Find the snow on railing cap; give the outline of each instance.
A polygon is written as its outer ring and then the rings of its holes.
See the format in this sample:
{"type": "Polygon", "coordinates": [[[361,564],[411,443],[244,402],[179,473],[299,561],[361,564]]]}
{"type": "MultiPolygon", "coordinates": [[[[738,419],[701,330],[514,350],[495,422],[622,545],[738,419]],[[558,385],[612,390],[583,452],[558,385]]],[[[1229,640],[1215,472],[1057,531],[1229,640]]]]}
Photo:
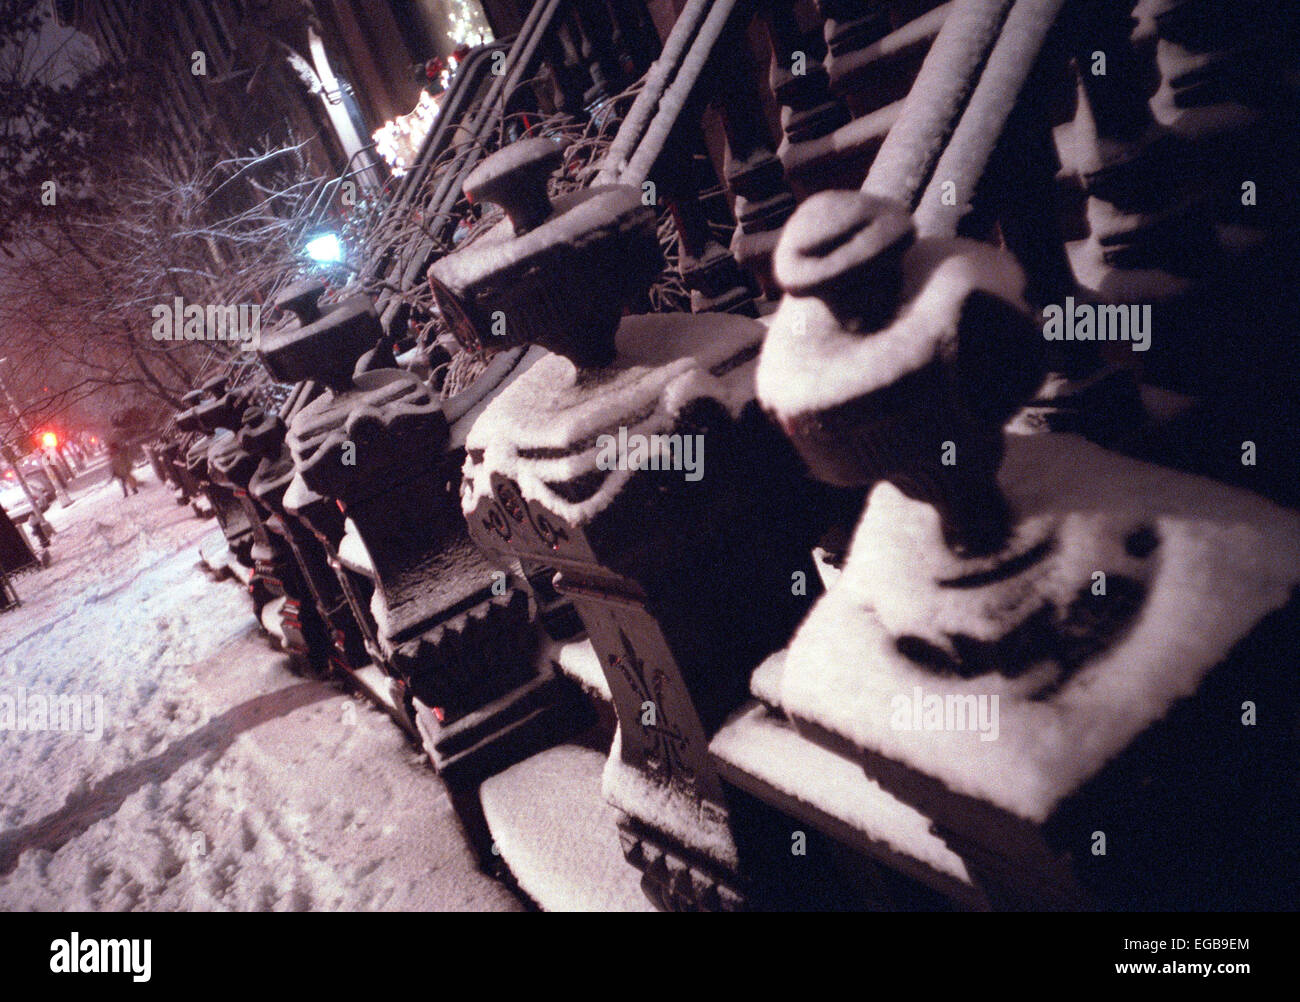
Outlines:
{"type": "Polygon", "coordinates": [[[899,202],[854,191],[824,191],[811,196],[794,214],[785,227],[773,256],[774,274],[783,289],[792,296],[813,296],[824,301],[842,325],[875,329],[889,320],[896,308],[901,281],[901,257],[915,240],[915,230],[908,207],[899,202]]]}

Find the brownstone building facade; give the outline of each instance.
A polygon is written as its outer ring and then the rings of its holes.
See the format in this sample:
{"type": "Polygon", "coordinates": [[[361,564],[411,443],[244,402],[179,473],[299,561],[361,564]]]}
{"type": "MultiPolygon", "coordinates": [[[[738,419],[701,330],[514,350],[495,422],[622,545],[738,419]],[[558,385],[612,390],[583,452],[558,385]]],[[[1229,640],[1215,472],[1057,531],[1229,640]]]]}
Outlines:
{"type": "Polygon", "coordinates": [[[79,29],[93,40],[103,59],[141,74],[166,107],[160,145],[181,155],[197,129],[210,129],[237,143],[259,136],[310,138],[310,159],[323,174],[361,165],[369,158],[370,135],[384,122],[410,111],[418,100],[421,82],[416,69],[433,56],[446,56],[464,39],[472,44],[491,33],[493,20],[509,29],[516,4],[506,2],[511,17],[488,18],[478,0],[422,0],[411,4],[376,0],[52,0],[58,22],[79,29]]]}

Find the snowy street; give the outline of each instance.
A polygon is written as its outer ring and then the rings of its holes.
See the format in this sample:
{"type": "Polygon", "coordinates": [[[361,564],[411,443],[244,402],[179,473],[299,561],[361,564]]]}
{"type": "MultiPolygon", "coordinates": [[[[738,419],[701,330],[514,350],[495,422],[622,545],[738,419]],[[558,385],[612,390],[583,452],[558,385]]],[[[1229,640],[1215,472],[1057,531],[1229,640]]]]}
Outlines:
{"type": "Polygon", "coordinates": [[[218,546],[220,529],[177,504],[146,467],[137,469],[142,491],[125,500],[104,471],[77,492],[74,506],[51,508],[53,565],[14,580],[24,605],[0,617],[0,909],[9,910],[518,910],[516,898],[476,869],[439,781],[387,717],[327,684],[295,677],[256,629],[250,603],[236,580],[214,583],[195,566],[200,545],[218,546]],[[76,697],[85,711],[79,731],[57,731],[58,709],[46,721],[38,708],[60,696],[76,697]],[[29,711],[21,724],[9,704],[29,711]]]}

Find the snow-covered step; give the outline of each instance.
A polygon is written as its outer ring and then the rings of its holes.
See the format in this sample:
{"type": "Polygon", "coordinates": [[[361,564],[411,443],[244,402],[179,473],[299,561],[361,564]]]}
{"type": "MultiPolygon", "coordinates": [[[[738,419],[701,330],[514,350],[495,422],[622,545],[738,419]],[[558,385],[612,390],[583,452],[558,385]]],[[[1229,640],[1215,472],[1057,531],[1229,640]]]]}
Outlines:
{"type": "Polygon", "coordinates": [[[861,766],[800,736],[788,722],[758,702],[750,703],[732,717],[710,741],[710,758],[724,780],[800,821],[808,823],[837,840],[934,889],[963,908],[987,909],[983,894],[975,887],[961,858],[931,831],[930,818],[893,796],[866,775],[861,766]]]}
{"type": "Polygon", "coordinates": [[[199,547],[199,566],[208,573],[216,580],[223,580],[232,574],[230,566],[232,562],[232,557],[228,547],[223,541],[219,546],[209,549],[199,547]]]}
{"type": "Polygon", "coordinates": [[[274,640],[278,649],[287,650],[288,646],[282,621],[281,614],[287,600],[284,596],[276,596],[267,602],[261,610],[260,621],[264,629],[274,640]]]}
{"type": "Polygon", "coordinates": [[[232,555],[228,561],[228,566],[231,573],[244,585],[251,585],[254,571],[252,567],[243,563],[232,555]]]}
{"type": "Polygon", "coordinates": [[[655,910],[640,889],[640,873],[624,860],[616,827],[618,812],[601,797],[601,778],[606,758],[594,750],[573,745],[561,745],[535,755],[483,782],[479,795],[495,847],[521,889],[545,911],[647,912],[655,910]]]}
{"type": "Polygon", "coordinates": [[[345,522],[345,531],[338,548],[338,560],[345,568],[372,580],[376,579],[376,573],[371,556],[355,525],[349,517],[345,522]]]}
{"type": "Polygon", "coordinates": [[[368,698],[380,709],[389,715],[407,733],[418,740],[419,734],[415,724],[398,698],[394,681],[378,667],[373,664],[369,664],[348,673],[364,695],[368,698]]]}
{"type": "Polygon", "coordinates": [[[233,576],[245,585],[251,584],[253,574],[253,568],[240,562],[223,539],[218,545],[209,548],[199,547],[199,566],[219,581],[233,576]]]}
{"type": "Polygon", "coordinates": [[[607,679],[600,665],[599,658],[590,640],[584,636],[582,639],[564,642],[552,642],[544,652],[543,656],[558,668],[561,673],[578,683],[585,692],[608,703],[612,701],[607,679]]]}

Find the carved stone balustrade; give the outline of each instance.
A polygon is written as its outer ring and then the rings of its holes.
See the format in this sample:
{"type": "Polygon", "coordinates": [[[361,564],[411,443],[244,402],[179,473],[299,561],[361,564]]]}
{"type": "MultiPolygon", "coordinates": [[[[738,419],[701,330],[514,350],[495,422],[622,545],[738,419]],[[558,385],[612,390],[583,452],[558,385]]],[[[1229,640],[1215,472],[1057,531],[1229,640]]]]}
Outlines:
{"type": "Polygon", "coordinates": [[[1114,301],[1142,302],[1179,296],[1209,282],[1221,285],[1230,268],[1259,265],[1257,252],[1283,224],[1280,202],[1242,196],[1246,181],[1258,189],[1285,190],[1295,172],[1288,157],[1276,155],[1291,128],[1297,90],[1285,73],[1286,16],[1272,5],[1252,3],[1230,7],[1202,0],[1145,0],[1103,5],[1081,17],[1071,36],[1080,85],[1074,120],[1055,131],[1065,175],[1076,179],[1087,196],[1088,239],[1071,245],[1071,259],[1082,286],[1114,301]]]}
{"type": "Polygon", "coordinates": [[[291,311],[297,318],[297,323],[283,323],[263,336],[259,356],[267,370],[277,381],[291,384],[309,380],[323,384],[336,392],[347,391],[358,359],[377,346],[384,336],[369,298],[360,294],[338,303],[321,304],[319,300],[326,290],[322,282],[307,280],[286,288],[276,299],[275,306],[280,311],[291,311]]]}
{"type": "Polygon", "coordinates": [[[527,594],[512,587],[499,596],[492,593],[494,567],[486,563],[465,534],[453,495],[446,492],[447,479],[455,480],[456,468],[446,466],[447,427],[440,408],[422,382],[398,370],[376,370],[358,375],[350,392],[314,400],[295,417],[288,438],[297,474],[312,492],[338,500],[364,546],[377,590],[373,602],[381,648],[417,697],[453,718],[501,694],[531,670],[528,646],[511,652],[508,645],[532,634],[519,625],[526,621],[527,594]],[[442,635],[480,629],[487,635],[498,633],[502,648],[493,664],[459,664],[442,635]],[[345,463],[345,452],[355,451],[355,462],[345,463]]]}
{"type": "Polygon", "coordinates": [[[249,493],[249,486],[262,457],[248,448],[246,440],[240,432],[244,426],[243,414],[258,414],[257,409],[240,407],[241,417],[232,430],[237,433],[218,435],[210,451],[210,467],[214,483],[231,491],[244,512],[254,540],[251,552],[254,568],[250,589],[260,621],[291,656],[299,671],[316,675],[326,675],[330,669],[329,654],[331,647],[328,627],[292,549],[282,534],[274,532],[267,523],[270,513],[259,506],[249,493]]]}
{"type": "Polygon", "coordinates": [[[194,500],[200,493],[200,488],[184,463],[185,450],[182,439],[187,436],[182,435],[170,437],[159,445],[157,451],[161,462],[167,474],[167,480],[175,487],[177,504],[194,504],[194,500]]]}
{"type": "Polygon", "coordinates": [[[789,859],[789,833],[773,833],[756,813],[729,805],[707,756],[707,741],[743,697],[747,676],[764,655],[782,644],[817,590],[807,489],[795,458],[753,402],[753,371],[765,329],[754,320],[730,315],[619,316],[662,267],[652,213],[631,185],[597,186],[576,199],[546,204],[544,172],[556,159],[546,140],[528,140],[489,159],[466,186],[472,198],[497,198],[510,216],[481,241],[434,264],[429,273],[437,300],[466,345],[492,345],[492,313],[504,320],[506,344],[527,340],[552,349],[491,401],[468,433],[462,504],[474,540],[502,558],[558,567],[555,587],[572,598],[591,639],[617,715],[618,729],[604,775],[604,796],[620,810],[624,855],[643,873],[642,887],[661,908],[733,909],[780,879],[782,856],[789,859]]]}
{"type": "MultiPolygon", "coordinates": [[[[374,582],[365,569],[357,569],[344,563],[339,554],[346,531],[346,520],[337,503],[310,490],[294,473],[290,455],[288,472],[289,482],[279,500],[286,514],[311,533],[325,554],[327,566],[334,575],[352,618],[361,634],[363,645],[370,662],[392,674],[378,640],[378,628],[371,610],[374,582]]],[[[258,486],[274,495],[278,489],[278,465],[275,471],[268,471],[266,482],[258,486]]]]}
{"type": "Polygon", "coordinates": [[[773,96],[780,103],[783,139],[778,152],[787,177],[798,195],[806,195],[810,187],[804,174],[797,168],[802,158],[798,152],[808,144],[832,133],[850,121],[848,108],[830,93],[828,72],[824,64],[825,44],[801,31],[792,6],[773,2],[762,9],[772,55],[769,80],[773,96]]]}
{"type": "Polygon", "coordinates": [[[560,198],[555,208],[567,214],[574,240],[556,240],[552,228],[540,229],[554,211],[546,193],[546,179],[562,162],[562,148],[545,138],[516,142],[483,162],[467,179],[466,190],[472,200],[498,201],[507,210],[513,225],[486,235],[486,253],[449,255],[431,269],[435,299],[458,339],[473,350],[536,343],[590,366],[605,365],[614,355],[612,331],[631,292],[646,287],[663,266],[651,213],[644,212],[639,193],[631,199],[626,188],[591,188],[560,198]],[[566,276],[563,286],[552,281],[556,274],[566,276]]]}
{"type": "MultiPolygon", "coordinates": [[[[659,59],[636,98],[605,159],[597,185],[615,182],[636,186],[651,185],[670,212],[679,239],[678,266],[694,312],[725,311],[755,316],[754,296],[732,253],[714,234],[716,219],[700,197],[701,190],[715,188],[723,179],[711,161],[709,138],[701,131],[697,117],[712,100],[712,83],[742,71],[748,60],[734,58],[728,50],[744,43],[745,20],[753,12],[732,0],[690,0],[677,17],[659,59]]],[[[759,127],[752,97],[743,93],[744,80],[734,80],[719,101],[723,122],[723,158],[745,187],[737,212],[747,216],[746,227],[739,227],[742,251],[761,272],[766,271],[771,231],[789,214],[788,197],[767,141],[766,130],[759,127]]]]}
{"type": "Polygon", "coordinates": [[[799,209],[777,250],[776,270],[788,291],[762,350],[758,394],[819,477],[874,485],[840,573],[786,648],[755,680],[755,692],[792,721],[797,734],[864,768],[884,792],[924,814],[979,889],[997,907],[1185,908],[1238,896],[1263,901],[1297,876],[1289,851],[1271,849],[1295,830],[1294,756],[1299,705],[1290,668],[1300,637],[1300,516],[1241,490],[1117,455],[1072,435],[1001,433],[1000,424],[1033,384],[1036,331],[1023,300],[1024,275],[1006,252],[951,236],[907,238],[907,213],[868,196],[849,192],[820,195],[799,209]],[[1268,705],[1274,717],[1256,720],[1254,707],[1268,705]],[[828,237],[826,218],[844,221],[828,237]]]}
{"type": "Polygon", "coordinates": [[[327,672],[330,644],[327,629],[291,550],[283,539],[269,530],[266,524],[267,513],[249,496],[248,486],[261,458],[248,450],[238,433],[249,410],[250,393],[242,388],[227,390],[227,379],[219,376],[204,385],[192,410],[181,417],[181,427],[193,425],[212,432],[203,460],[208,491],[234,557],[251,568],[248,585],[255,613],[263,627],[291,657],[300,671],[317,674],[327,672]]]}
{"type": "Polygon", "coordinates": [[[189,478],[207,497],[228,544],[231,555],[240,564],[249,569],[253,567],[252,549],[255,542],[252,523],[232,488],[215,480],[210,464],[210,456],[217,438],[230,435],[229,424],[237,424],[238,415],[234,413],[235,406],[232,401],[201,399],[177,417],[178,428],[196,437],[184,455],[184,467],[189,478]]]}
{"type": "Polygon", "coordinates": [[[1295,456],[1300,435],[1292,385],[1297,356],[1292,296],[1300,216],[1291,193],[1296,183],[1298,90],[1287,69],[1297,15],[1285,6],[1256,3],[1226,5],[1195,0],[1143,0],[1078,9],[1065,25],[1078,83],[1072,118],[1053,130],[1064,189],[1082,196],[1078,206],[1064,198],[1072,238],[1067,245],[1077,298],[1132,305],[1150,311],[1148,350],[1111,352],[1162,392],[1178,394],[1181,415],[1172,425],[1120,443],[1137,453],[1247,487],[1293,505],[1300,496],[1300,466],[1293,462],[1244,466],[1240,457],[1245,441],[1275,457],[1295,456]],[[1226,351],[1223,330],[1237,331],[1226,351]]]}
{"type": "Polygon", "coordinates": [[[1121,5],[1111,5],[1109,18],[1089,18],[1076,43],[1078,95],[1074,120],[1056,130],[1057,147],[1065,173],[1075,177],[1086,199],[1083,210],[1089,236],[1069,245],[1072,266],[1080,288],[1104,300],[1140,303],[1171,299],[1191,290],[1196,272],[1222,268],[1207,210],[1210,191],[1198,168],[1196,148],[1153,117],[1146,96],[1153,69],[1129,43],[1130,18],[1121,5]],[[1103,75],[1091,72],[1091,55],[1098,51],[1107,61],[1103,75]]]}
{"type": "MultiPolygon", "coordinates": [[[[297,384],[291,412],[295,413],[321,393],[345,392],[351,384],[351,374],[362,357],[375,350],[382,337],[369,302],[360,296],[335,317],[337,309],[345,304],[319,304],[326,287],[318,281],[306,280],[284,289],[275,300],[275,309],[296,317],[264,337],[263,361],[274,375],[297,384]],[[332,319],[321,322],[327,313],[332,319]]],[[[312,491],[298,478],[293,476],[280,497],[285,513],[312,532],[325,552],[326,559],[351,612],[371,661],[392,678],[392,669],[378,641],[378,628],[370,608],[375,584],[365,569],[348,565],[339,557],[347,525],[337,502],[312,491]]],[[[268,474],[267,488],[273,495],[279,493],[276,474],[268,474]]],[[[399,714],[399,720],[410,726],[411,722],[399,714]]]]}
{"type": "Polygon", "coordinates": [[[248,493],[265,512],[264,525],[289,547],[301,571],[303,581],[328,631],[331,659],[335,667],[347,672],[356,671],[368,663],[364,628],[357,617],[339,578],[330,564],[328,551],[312,529],[284,507],[284,496],[294,476],[294,466],[288,449],[284,422],[278,415],[250,409],[239,434],[240,445],[260,462],[249,480],[248,493]]]}
{"type": "MultiPolygon", "coordinates": [[[[751,81],[762,78],[738,31],[734,40],[717,46],[712,72],[716,80],[716,102],[726,140],[722,179],[733,196],[736,228],[729,248],[738,266],[754,276],[771,298],[777,295],[771,275],[771,257],[780,229],[795,209],[795,197],[786,185],[781,162],[771,141],[759,96],[753,92],[751,81]]],[[[783,108],[782,125],[787,134],[810,135],[833,127],[837,108],[813,106],[799,109],[783,108]]]]}
{"type": "Polygon", "coordinates": [[[396,695],[418,732],[480,857],[490,861],[490,843],[477,801],[477,785],[486,777],[553,742],[583,716],[568,711],[576,692],[567,681],[535,666],[538,631],[531,619],[529,590],[522,574],[490,565],[469,537],[457,501],[463,452],[449,447],[449,424],[427,386],[410,373],[384,365],[372,347],[383,338],[376,315],[366,303],[352,302],[317,311],[309,289],[294,298],[302,323],[279,330],[263,342],[269,368],[289,379],[322,378],[330,387],[293,414],[286,438],[295,474],[281,501],[324,535],[331,530],[319,524],[320,499],[338,507],[346,522],[334,552],[338,562],[364,574],[373,584],[370,606],[379,660],[401,687],[396,695]],[[345,377],[343,359],[350,357],[357,369],[345,377]]]}
{"type": "Polygon", "coordinates": [[[773,89],[783,105],[784,138],[779,152],[791,185],[802,198],[818,190],[860,185],[891,127],[898,119],[904,98],[954,4],[916,3],[902,4],[887,0],[818,0],[825,44],[792,49],[795,38],[790,27],[781,28],[778,18],[785,8],[774,3],[770,31],[773,41],[773,89]],[[796,77],[790,71],[794,51],[818,62],[796,77]]]}

